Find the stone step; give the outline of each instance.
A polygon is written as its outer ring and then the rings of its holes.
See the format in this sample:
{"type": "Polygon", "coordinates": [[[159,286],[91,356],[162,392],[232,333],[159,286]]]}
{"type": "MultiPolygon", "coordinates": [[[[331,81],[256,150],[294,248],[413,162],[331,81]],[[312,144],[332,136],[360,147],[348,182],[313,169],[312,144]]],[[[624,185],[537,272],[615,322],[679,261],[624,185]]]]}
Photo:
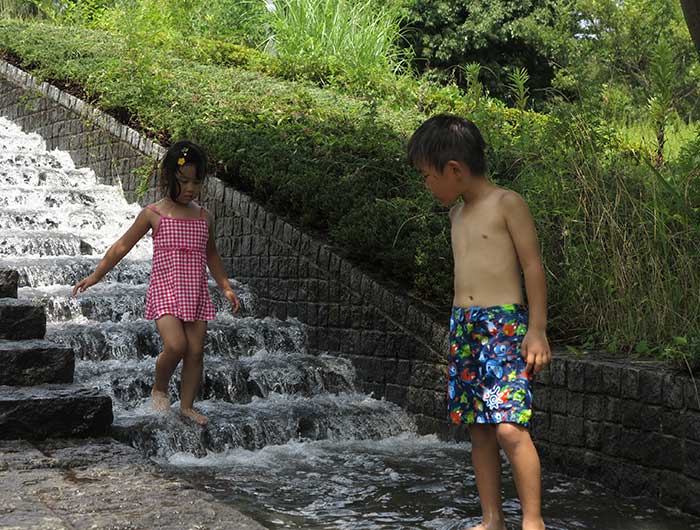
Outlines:
{"type": "Polygon", "coordinates": [[[34,439],[101,436],[110,433],[113,416],[111,399],[97,389],[72,385],[43,385],[31,387],[0,386],[0,439],[34,439]]]}
{"type": "Polygon", "coordinates": [[[104,211],[116,208],[122,209],[127,207],[126,201],[114,187],[105,185],[90,185],[77,188],[61,186],[43,186],[39,187],[31,186],[8,185],[3,187],[3,192],[0,196],[0,206],[4,208],[36,210],[42,209],[55,212],[63,209],[66,204],[104,211]]]}
{"type": "MultiPolygon", "coordinates": [[[[82,322],[76,321],[50,322],[47,328],[46,338],[73,348],[77,359],[86,360],[133,360],[157,356],[161,350],[161,340],[154,322],[150,320],[139,319],[131,321],[109,322],[82,322]]],[[[204,350],[207,355],[219,355],[225,358],[238,358],[252,355],[259,351],[276,352],[292,352],[304,350],[304,329],[300,322],[293,320],[283,321],[271,318],[259,319],[250,317],[234,318],[229,315],[219,314],[216,319],[208,324],[205,337],[204,350]]]]}
{"type": "Polygon", "coordinates": [[[74,353],[71,348],[45,340],[26,340],[18,341],[0,340],[0,385],[19,386],[29,386],[50,383],[72,383],[75,365],[74,353]]]}
{"type": "Polygon", "coordinates": [[[72,207],[68,204],[60,214],[43,209],[38,210],[16,209],[7,208],[0,211],[0,231],[13,230],[36,231],[41,230],[51,232],[71,232],[83,234],[94,234],[103,229],[110,217],[121,214],[125,219],[133,216],[133,209],[125,210],[115,210],[107,213],[82,207],[72,207]]]}
{"type": "Polygon", "coordinates": [[[101,254],[105,249],[95,247],[99,244],[96,236],[86,237],[75,235],[74,233],[42,230],[0,230],[0,256],[73,256],[101,254]]]}
{"type": "Polygon", "coordinates": [[[98,183],[95,172],[88,168],[76,169],[74,164],[68,153],[58,151],[48,152],[14,151],[10,147],[0,153],[0,184],[4,186],[13,185],[36,186],[57,186],[72,187],[97,185],[98,183]]]}
{"type": "MultiPolygon", "coordinates": [[[[40,287],[58,284],[63,285],[73,285],[93,272],[100,261],[102,256],[83,256],[17,257],[0,257],[0,268],[8,268],[17,270],[19,274],[18,287],[40,287]]],[[[135,255],[136,247],[104,278],[103,282],[117,282],[134,284],[148,283],[151,267],[150,252],[147,259],[141,258],[135,255]]]]}
{"type": "MultiPolygon", "coordinates": [[[[18,299],[38,303],[45,307],[48,322],[66,321],[79,320],[83,317],[96,322],[118,322],[124,320],[143,319],[148,284],[121,283],[114,281],[102,281],[75,297],[72,296],[73,285],[55,285],[38,288],[22,287],[18,288],[18,299]]],[[[233,279],[228,279],[241,302],[241,308],[236,317],[254,316],[254,293],[248,286],[233,279]]],[[[217,313],[231,314],[231,305],[213,281],[209,281],[208,285],[211,298],[217,313]]]]}
{"type": "Polygon", "coordinates": [[[19,275],[17,270],[2,267],[0,270],[0,298],[17,298],[17,294],[19,275]]]}
{"type": "Polygon", "coordinates": [[[40,304],[12,298],[0,298],[0,339],[10,340],[43,339],[46,332],[46,316],[44,307],[40,304]]]}

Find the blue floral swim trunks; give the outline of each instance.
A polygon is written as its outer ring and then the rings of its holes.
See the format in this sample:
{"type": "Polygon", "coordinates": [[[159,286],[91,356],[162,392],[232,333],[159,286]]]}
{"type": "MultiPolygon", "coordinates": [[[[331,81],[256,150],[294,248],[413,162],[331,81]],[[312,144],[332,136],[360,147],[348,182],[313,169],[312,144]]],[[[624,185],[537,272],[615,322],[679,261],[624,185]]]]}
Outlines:
{"type": "Polygon", "coordinates": [[[448,357],[448,408],[451,420],[454,424],[495,423],[509,422],[527,426],[532,415],[531,404],[532,399],[530,374],[526,372],[526,363],[521,354],[521,344],[527,330],[528,314],[524,306],[516,304],[488,307],[453,307],[450,324],[450,351],[448,357]]]}

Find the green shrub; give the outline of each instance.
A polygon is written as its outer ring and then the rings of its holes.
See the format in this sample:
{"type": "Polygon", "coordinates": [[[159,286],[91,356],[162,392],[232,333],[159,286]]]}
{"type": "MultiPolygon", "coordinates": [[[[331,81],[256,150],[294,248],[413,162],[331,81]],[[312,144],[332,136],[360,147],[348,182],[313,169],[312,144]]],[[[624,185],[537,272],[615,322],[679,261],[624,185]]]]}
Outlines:
{"type": "Polygon", "coordinates": [[[466,90],[467,81],[463,67],[470,63],[479,63],[484,70],[483,82],[490,94],[507,102],[511,94],[507,87],[508,83],[507,72],[513,69],[525,68],[531,77],[531,92],[540,100],[544,98],[556,72],[555,67],[567,54],[575,29],[574,11],[564,9],[565,2],[554,0],[538,1],[482,0],[405,0],[404,5],[406,42],[415,52],[415,68],[431,78],[445,82],[456,82],[466,90]]]}
{"type": "MultiPolygon", "coordinates": [[[[647,354],[652,353],[692,365],[700,362],[700,282],[698,154],[698,139],[687,143],[676,160],[657,170],[648,153],[629,149],[608,121],[566,106],[551,116],[513,109],[474,90],[468,97],[455,87],[399,80],[398,97],[363,99],[304,83],[284,81],[253,71],[219,65],[226,60],[204,45],[188,59],[173,53],[171,44],[144,50],[133,45],[141,39],[138,31],[125,37],[97,31],[0,20],[0,47],[22,58],[25,65],[45,77],[80,84],[97,103],[110,112],[126,112],[147,131],[164,139],[188,137],[204,145],[222,170],[221,177],[306,228],[326,234],[330,241],[365,269],[396,282],[434,306],[444,310],[451,304],[451,262],[447,213],[427,194],[417,173],[406,165],[404,150],[407,137],[430,113],[451,112],[469,116],[482,130],[489,146],[487,154],[493,180],[521,192],[531,207],[540,235],[550,291],[551,336],[557,341],[647,354]]],[[[224,48],[234,56],[240,50],[242,65],[257,59],[245,49],[224,48]]]]}

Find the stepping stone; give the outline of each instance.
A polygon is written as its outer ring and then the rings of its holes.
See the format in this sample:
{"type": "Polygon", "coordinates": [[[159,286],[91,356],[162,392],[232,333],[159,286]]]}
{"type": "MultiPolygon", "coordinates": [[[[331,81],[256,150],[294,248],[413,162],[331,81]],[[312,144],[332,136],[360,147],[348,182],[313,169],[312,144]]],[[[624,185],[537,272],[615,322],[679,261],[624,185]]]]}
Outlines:
{"type": "Polygon", "coordinates": [[[89,437],[109,435],[113,418],[111,399],[98,389],[73,385],[43,385],[34,387],[22,387],[0,386],[0,439],[39,439],[63,437],[89,437]]]}
{"type": "Polygon", "coordinates": [[[0,339],[13,340],[36,339],[43,339],[46,332],[46,317],[44,308],[41,304],[24,301],[11,298],[0,298],[0,339]]]}
{"type": "Polygon", "coordinates": [[[19,386],[29,386],[50,383],[72,383],[75,364],[73,350],[63,345],[44,340],[26,340],[18,341],[0,340],[0,385],[19,386]]]}

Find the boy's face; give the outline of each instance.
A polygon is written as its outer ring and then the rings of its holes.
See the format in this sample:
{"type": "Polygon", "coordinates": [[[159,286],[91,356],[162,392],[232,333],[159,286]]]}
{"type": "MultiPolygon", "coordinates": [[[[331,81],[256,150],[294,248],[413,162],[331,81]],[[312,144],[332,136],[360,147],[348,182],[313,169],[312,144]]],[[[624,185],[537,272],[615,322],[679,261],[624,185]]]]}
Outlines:
{"type": "Polygon", "coordinates": [[[417,167],[424,177],[424,183],[426,187],[440,202],[446,206],[451,204],[464,192],[465,174],[465,169],[464,165],[454,161],[449,161],[441,171],[430,165],[421,164],[417,167]]]}

